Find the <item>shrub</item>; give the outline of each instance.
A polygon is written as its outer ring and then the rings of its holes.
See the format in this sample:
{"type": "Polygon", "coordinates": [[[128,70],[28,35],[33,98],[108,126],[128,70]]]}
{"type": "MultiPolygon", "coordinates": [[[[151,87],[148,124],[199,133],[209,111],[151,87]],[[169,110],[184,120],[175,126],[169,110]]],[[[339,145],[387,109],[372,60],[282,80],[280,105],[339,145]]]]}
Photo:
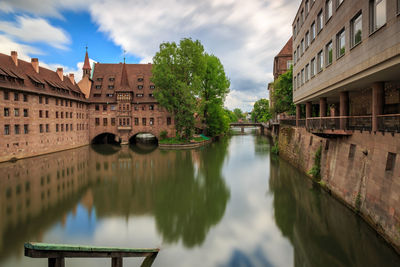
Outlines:
{"type": "Polygon", "coordinates": [[[314,164],[309,172],[309,173],[316,181],[320,181],[321,179],[321,160],[322,148],[321,145],[315,153],[314,160],[314,164]]]}
{"type": "Polygon", "coordinates": [[[166,130],[164,130],[160,132],[160,139],[162,140],[166,139],[168,134],[166,130]]]}

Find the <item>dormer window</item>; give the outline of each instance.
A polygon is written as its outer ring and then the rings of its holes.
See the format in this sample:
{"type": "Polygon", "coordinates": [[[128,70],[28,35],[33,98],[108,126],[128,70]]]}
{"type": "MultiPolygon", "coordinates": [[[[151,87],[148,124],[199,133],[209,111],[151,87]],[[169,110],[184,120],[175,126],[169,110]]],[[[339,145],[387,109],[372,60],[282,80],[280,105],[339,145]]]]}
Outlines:
{"type": "Polygon", "coordinates": [[[115,78],[114,77],[110,77],[109,80],[109,81],[113,82],[111,81],[115,81],[115,78]]]}

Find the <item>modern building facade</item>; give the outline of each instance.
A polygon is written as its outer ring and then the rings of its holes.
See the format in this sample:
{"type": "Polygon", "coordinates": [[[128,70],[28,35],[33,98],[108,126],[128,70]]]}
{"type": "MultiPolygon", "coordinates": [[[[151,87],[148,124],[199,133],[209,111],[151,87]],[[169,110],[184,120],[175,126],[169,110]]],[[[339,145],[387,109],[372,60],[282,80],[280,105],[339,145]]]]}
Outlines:
{"type": "Polygon", "coordinates": [[[86,53],[82,80],[76,84],[73,74],[64,75],[61,67],[55,72],[40,66],[37,58],[32,58],[31,62],[20,60],[16,51],[12,51],[10,56],[0,53],[0,162],[15,159],[39,155],[73,148],[89,144],[99,136],[108,138],[111,136],[116,142],[127,143],[139,133],[151,133],[158,138],[163,130],[170,136],[174,134],[174,121],[171,115],[159,106],[153,95],[155,87],[150,81],[152,64],[108,64],[96,63],[92,72],[89,62],[88,54],[86,53]]]}
{"type": "Polygon", "coordinates": [[[297,107],[297,125],[303,125],[307,122],[307,127],[349,130],[359,129],[372,131],[399,130],[400,106],[400,0],[326,0],[322,1],[302,0],[293,23],[293,57],[294,61],[293,76],[293,99],[297,107]],[[300,114],[302,104],[306,105],[306,114],[300,114]],[[301,119],[305,116],[307,120],[301,119]]]}

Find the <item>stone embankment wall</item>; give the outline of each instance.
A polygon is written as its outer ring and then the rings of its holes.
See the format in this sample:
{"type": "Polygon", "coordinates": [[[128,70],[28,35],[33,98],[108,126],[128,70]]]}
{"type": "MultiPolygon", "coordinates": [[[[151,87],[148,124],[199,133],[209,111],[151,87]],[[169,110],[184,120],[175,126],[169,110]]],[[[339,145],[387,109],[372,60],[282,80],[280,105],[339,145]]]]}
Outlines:
{"type": "Polygon", "coordinates": [[[333,138],[323,138],[310,133],[303,128],[282,127],[279,134],[279,147],[280,155],[307,174],[314,164],[314,157],[317,150],[321,147],[321,180],[320,184],[348,206],[358,213],[390,243],[400,253],[400,134],[360,132],[356,131],[352,135],[333,138]]]}

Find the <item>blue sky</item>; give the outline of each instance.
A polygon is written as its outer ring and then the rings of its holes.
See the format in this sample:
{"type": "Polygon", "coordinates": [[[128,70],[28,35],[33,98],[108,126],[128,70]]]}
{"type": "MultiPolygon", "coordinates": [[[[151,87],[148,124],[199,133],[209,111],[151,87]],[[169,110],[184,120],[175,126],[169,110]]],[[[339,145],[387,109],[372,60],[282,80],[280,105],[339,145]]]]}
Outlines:
{"type": "Polygon", "coordinates": [[[65,72],[75,73],[76,80],[80,79],[85,50],[87,44],[90,59],[97,62],[117,63],[123,61],[123,51],[127,50],[126,57],[128,63],[149,63],[162,41],[177,41],[186,37],[200,40],[208,53],[212,53],[220,58],[231,81],[231,91],[224,104],[231,109],[238,107],[246,111],[250,111],[254,102],[260,98],[268,98],[267,84],[272,80],[272,70],[273,58],[280,50],[291,36],[291,24],[298,7],[300,0],[153,0],[40,0],[1,0],[0,5],[0,52],[8,54],[13,50],[17,51],[20,58],[29,61],[31,57],[38,57],[41,65],[53,69],[62,66],[65,72]]]}

